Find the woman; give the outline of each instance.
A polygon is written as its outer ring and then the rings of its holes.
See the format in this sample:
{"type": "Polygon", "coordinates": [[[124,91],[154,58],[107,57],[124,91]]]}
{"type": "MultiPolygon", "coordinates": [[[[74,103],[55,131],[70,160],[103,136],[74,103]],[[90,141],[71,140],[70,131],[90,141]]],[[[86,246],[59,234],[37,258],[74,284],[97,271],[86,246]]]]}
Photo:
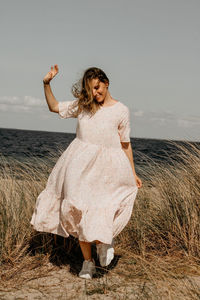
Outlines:
{"type": "Polygon", "coordinates": [[[140,179],[136,174],[133,159],[132,149],[130,141],[130,112],[128,107],[123,103],[112,98],[108,89],[109,85],[109,80],[103,70],[93,67],[86,70],[81,80],[74,85],[72,90],[75,100],[58,102],[51,91],[50,82],[58,72],[58,65],[54,65],[43,79],[45,96],[50,112],[58,113],[61,118],[77,118],[76,138],[70,143],[66,150],[62,153],[49,176],[45,189],[38,196],[31,223],[37,231],[49,232],[66,237],[70,235],[78,238],[84,259],[79,277],[91,279],[96,270],[94,260],[91,255],[91,243],[96,243],[97,253],[101,266],[108,266],[114,257],[114,237],[118,235],[126,225],[130,219],[135,198],[138,190],[143,185],[140,179]]]}

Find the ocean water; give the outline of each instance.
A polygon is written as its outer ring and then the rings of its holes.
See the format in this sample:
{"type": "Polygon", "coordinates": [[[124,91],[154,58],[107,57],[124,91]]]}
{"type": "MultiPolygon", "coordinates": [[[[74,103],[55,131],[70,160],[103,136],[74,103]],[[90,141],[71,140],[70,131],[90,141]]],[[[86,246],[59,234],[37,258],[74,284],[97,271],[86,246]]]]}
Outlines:
{"type": "MultiPolygon", "coordinates": [[[[14,129],[0,128],[0,168],[6,163],[12,162],[13,160],[31,165],[32,164],[37,164],[41,159],[51,166],[53,166],[58,158],[76,136],[76,134],[70,133],[27,130],[14,129]]],[[[155,163],[164,164],[169,164],[173,161],[176,161],[180,159],[177,153],[177,145],[185,145],[185,141],[174,141],[157,139],[139,138],[132,137],[131,142],[136,172],[142,169],[149,168],[151,164],[155,163]]],[[[200,148],[200,142],[190,143],[195,145],[200,148]]]]}

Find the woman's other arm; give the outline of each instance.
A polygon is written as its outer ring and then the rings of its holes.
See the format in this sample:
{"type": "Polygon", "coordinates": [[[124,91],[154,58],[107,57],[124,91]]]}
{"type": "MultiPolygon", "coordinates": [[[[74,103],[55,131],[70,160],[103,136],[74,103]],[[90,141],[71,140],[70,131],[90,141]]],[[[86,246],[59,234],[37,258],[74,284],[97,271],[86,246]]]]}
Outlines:
{"type": "Polygon", "coordinates": [[[138,187],[140,188],[142,187],[142,183],[141,179],[137,176],[135,169],[133,156],[133,152],[132,147],[130,142],[121,142],[122,148],[125,153],[127,156],[130,162],[132,169],[134,177],[135,175],[136,182],[138,187]]]}

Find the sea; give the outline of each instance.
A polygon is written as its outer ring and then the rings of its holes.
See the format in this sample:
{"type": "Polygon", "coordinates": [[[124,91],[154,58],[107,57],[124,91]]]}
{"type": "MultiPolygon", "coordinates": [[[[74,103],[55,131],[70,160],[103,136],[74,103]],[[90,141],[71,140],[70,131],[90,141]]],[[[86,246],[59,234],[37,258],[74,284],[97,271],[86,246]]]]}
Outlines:
{"type": "MultiPolygon", "coordinates": [[[[6,164],[21,163],[35,166],[37,162],[44,161],[51,167],[55,166],[56,161],[62,153],[66,149],[76,136],[75,133],[56,132],[32,130],[5,128],[0,128],[0,171],[6,164]]],[[[191,142],[178,140],[141,138],[131,137],[131,143],[133,151],[133,155],[136,172],[140,172],[146,168],[150,168],[152,164],[170,164],[176,161],[180,160],[179,149],[180,146],[189,147],[194,144],[200,150],[200,142],[191,142]]]]}

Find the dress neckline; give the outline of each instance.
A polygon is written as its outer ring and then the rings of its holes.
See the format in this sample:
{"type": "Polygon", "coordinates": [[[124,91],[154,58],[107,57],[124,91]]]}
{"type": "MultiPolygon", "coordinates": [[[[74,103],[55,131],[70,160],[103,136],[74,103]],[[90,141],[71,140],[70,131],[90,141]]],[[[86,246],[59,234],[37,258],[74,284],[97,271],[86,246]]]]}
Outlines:
{"type": "Polygon", "coordinates": [[[101,106],[101,108],[109,108],[114,106],[118,104],[119,103],[121,102],[119,101],[118,100],[115,104],[108,106],[101,106]]]}

